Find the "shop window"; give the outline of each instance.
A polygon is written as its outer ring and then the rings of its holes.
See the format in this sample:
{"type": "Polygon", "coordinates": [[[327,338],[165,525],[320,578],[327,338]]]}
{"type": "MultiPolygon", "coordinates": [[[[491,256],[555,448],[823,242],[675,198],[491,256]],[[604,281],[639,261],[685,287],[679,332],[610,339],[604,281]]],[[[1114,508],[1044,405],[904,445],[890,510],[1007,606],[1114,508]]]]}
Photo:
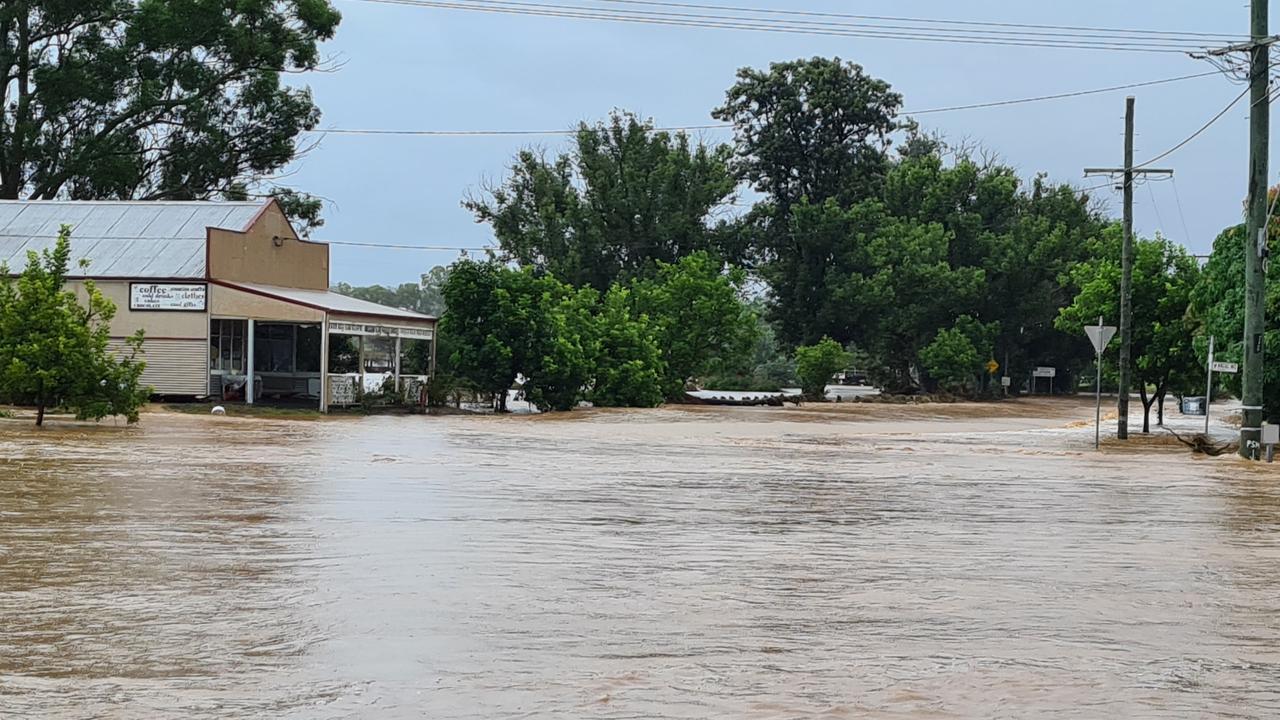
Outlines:
{"type": "Polygon", "coordinates": [[[210,370],[226,374],[244,374],[244,355],[246,322],[242,320],[215,319],[211,321],[210,344],[210,370]]]}
{"type": "Polygon", "coordinates": [[[320,373],[321,341],[321,327],[317,325],[302,325],[297,327],[297,332],[295,362],[296,372],[320,373]]]}
{"type": "Polygon", "coordinates": [[[294,342],[295,326],[290,324],[260,323],[255,325],[254,350],[254,372],[294,373],[294,342]]]}

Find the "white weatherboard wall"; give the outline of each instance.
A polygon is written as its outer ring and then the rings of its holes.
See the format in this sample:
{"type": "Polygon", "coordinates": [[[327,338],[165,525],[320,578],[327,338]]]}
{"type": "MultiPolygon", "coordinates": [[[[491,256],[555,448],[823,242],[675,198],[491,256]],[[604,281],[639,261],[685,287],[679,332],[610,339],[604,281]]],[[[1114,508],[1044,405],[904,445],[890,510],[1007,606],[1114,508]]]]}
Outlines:
{"type": "MultiPolygon", "coordinates": [[[[208,394],[208,341],[172,340],[153,339],[144,341],[142,359],[147,363],[142,376],[142,384],[151,386],[155,394],[203,397],[208,394]]],[[[122,353],[130,352],[125,340],[113,339],[110,344],[111,350],[122,353]]]]}

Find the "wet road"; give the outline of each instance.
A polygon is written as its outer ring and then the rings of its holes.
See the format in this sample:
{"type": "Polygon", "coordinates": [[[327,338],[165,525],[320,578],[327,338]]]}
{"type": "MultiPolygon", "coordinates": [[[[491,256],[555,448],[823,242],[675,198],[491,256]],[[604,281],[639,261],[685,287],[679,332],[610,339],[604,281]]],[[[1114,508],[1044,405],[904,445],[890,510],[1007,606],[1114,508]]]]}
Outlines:
{"type": "Polygon", "coordinates": [[[1091,452],[1092,428],[1055,429],[1067,421],[931,422],[882,407],[892,422],[817,422],[771,409],[578,415],[569,421],[540,418],[377,418],[320,422],[281,422],[150,415],[139,429],[71,427],[40,432],[11,423],[0,424],[0,718],[773,718],[1276,717],[1280,702],[1280,472],[1176,454],[1132,451],[1091,452]]]}

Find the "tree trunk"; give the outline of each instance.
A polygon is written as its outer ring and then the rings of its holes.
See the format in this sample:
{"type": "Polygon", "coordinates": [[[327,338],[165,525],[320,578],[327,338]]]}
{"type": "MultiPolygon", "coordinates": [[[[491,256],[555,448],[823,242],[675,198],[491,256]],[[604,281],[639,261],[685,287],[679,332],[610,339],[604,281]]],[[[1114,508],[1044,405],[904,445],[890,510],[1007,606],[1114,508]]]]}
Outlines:
{"type": "Polygon", "coordinates": [[[37,407],[37,411],[36,426],[40,428],[43,424],[45,415],[45,405],[42,400],[37,407]]]}
{"type": "Polygon", "coordinates": [[[1167,388],[1163,384],[1157,388],[1157,425],[1160,427],[1164,427],[1164,408],[1166,397],[1167,388]]]}
{"type": "Polygon", "coordinates": [[[1155,399],[1154,395],[1148,397],[1145,382],[1139,382],[1140,392],[1140,398],[1144,408],[1143,429],[1143,434],[1150,434],[1150,414],[1151,406],[1155,399]]]}

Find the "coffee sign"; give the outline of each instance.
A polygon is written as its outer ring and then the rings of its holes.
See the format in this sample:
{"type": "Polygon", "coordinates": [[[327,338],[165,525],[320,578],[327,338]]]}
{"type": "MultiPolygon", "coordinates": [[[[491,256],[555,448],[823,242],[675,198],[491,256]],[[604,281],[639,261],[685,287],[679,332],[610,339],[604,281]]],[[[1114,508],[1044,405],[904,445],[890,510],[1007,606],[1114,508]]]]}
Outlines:
{"type": "Polygon", "coordinates": [[[133,311],[189,311],[202,312],[207,309],[207,284],[142,283],[131,283],[130,288],[130,297],[129,308],[133,311]]]}

